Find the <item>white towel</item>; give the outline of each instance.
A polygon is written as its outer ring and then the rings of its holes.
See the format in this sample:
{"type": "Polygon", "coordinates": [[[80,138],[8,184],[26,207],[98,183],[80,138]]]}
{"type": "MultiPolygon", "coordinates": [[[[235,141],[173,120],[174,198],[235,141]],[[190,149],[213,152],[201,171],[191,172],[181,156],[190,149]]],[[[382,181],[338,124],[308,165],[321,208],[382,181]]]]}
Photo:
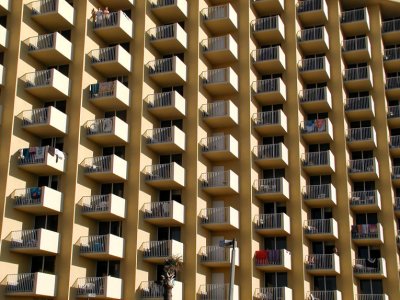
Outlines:
{"type": "Polygon", "coordinates": [[[63,152],[56,148],[55,151],[55,155],[58,156],[59,159],[61,160],[65,158],[65,156],[63,152]]]}

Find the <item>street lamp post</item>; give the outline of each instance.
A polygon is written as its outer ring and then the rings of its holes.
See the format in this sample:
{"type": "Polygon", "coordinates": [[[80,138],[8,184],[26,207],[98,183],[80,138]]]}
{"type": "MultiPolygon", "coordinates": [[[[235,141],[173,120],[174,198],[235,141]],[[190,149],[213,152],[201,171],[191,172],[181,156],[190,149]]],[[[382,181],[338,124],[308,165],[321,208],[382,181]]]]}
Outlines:
{"type": "Polygon", "coordinates": [[[233,300],[234,289],[235,269],[235,253],[237,245],[237,241],[234,239],[232,240],[221,240],[220,242],[220,246],[226,248],[232,247],[231,260],[230,271],[230,275],[229,294],[229,300],[233,300]]]}

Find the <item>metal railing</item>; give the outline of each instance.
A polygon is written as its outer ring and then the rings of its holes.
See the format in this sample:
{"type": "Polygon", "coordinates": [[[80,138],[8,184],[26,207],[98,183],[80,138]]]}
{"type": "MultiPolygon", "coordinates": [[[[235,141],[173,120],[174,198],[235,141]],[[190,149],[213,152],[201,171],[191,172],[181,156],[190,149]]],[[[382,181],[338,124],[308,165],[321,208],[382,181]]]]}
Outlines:
{"type": "Polygon", "coordinates": [[[383,262],[381,258],[371,258],[367,259],[354,259],[353,270],[354,273],[359,274],[378,274],[382,272],[382,264],[383,262]]]}
{"type": "Polygon", "coordinates": [[[367,190],[365,191],[357,191],[351,192],[350,197],[350,205],[355,206],[362,205],[366,205],[377,204],[378,192],[377,190],[367,190]]]}
{"type": "Polygon", "coordinates": [[[255,289],[255,293],[254,295],[256,299],[263,300],[284,300],[286,299],[285,292],[285,288],[283,287],[265,287],[261,288],[257,288],[255,289]]]}
{"type": "Polygon", "coordinates": [[[358,294],[357,296],[356,294],[357,300],[386,300],[387,298],[387,296],[383,294],[358,294]]]}
{"type": "Polygon", "coordinates": [[[253,120],[255,124],[255,125],[259,126],[266,125],[273,125],[280,124],[281,122],[281,110],[276,110],[278,111],[273,111],[261,112],[253,114],[253,120]]]}
{"type": "Polygon", "coordinates": [[[86,131],[87,136],[93,135],[104,134],[109,134],[113,133],[115,125],[114,122],[114,117],[110,117],[112,118],[106,118],[87,121],[85,125],[86,131]]]}
{"type": "Polygon", "coordinates": [[[109,47],[98,49],[92,50],[89,54],[91,61],[92,64],[108,62],[115,61],[117,60],[117,52],[118,46],[111,46],[113,47],[109,47]]]}
{"type": "Polygon", "coordinates": [[[306,166],[315,166],[328,165],[331,163],[330,160],[330,151],[319,151],[317,152],[308,152],[304,153],[303,160],[303,165],[306,166]]]}
{"type": "Polygon", "coordinates": [[[15,231],[11,232],[10,241],[10,245],[11,249],[35,248],[39,247],[40,231],[40,229],[34,229],[32,230],[27,230],[15,231]]]}
{"type": "Polygon", "coordinates": [[[380,224],[355,224],[357,225],[352,225],[351,229],[352,239],[376,239],[380,237],[379,227],[378,225],[380,224]]]}
{"type": "Polygon", "coordinates": [[[141,282],[140,286],[139,287],[140,295],[141,299],[149,299],[158,298],[162,299],[164,296],[164,286],[156,282],[152,281],[147,281],[149,282],[141,282]]]}
{"type": "Polygon", "coordinates": [[[165,180],[170,179],[173,177],[172,175],[174,163],[167,163],[165,164],[159,164],[146,166],[144,171],[145,175],[145,179],[146,181],[159,180],[165,180]]]}
{"type": "Polygon", "coordinates": [[[382,23],[382,33],[386,33],[396,31],[400,31],[400,19],[396,19],[392,20],[384,21],[382,23]]]}
{"type": "Polygon", "coordinates": [[[176,37],[175,24],[171,24],[169,25],[165,25],[152,28],[148,30],[148,34],[149,34],[151,40],[156,40],[172,38],[176,37]]]}
{"type": "Polygon", "coordinates": [[[367,12],[365,7],[363,8],[355,9],[342,12],[341,19],[341,23],[347,23],[361,21],[366,20],[366,16],[367,12]]]}
{"type": "Polygon", "coordinates": [[[173,136],[174,127],[166,127],[162,128],[159,128],[149,129],[145,131],[144,136],[146,139],[146,144],[170,143],[174,142],[174,134],[173,136]]]}
{"type": "Polygon", "coordinates": [[[44,14],[54,12],[57,10],[58,6],[58,0],[41,0],[30,3],[29,5],[31,9],[31,14],[34,15],[44,14]]]}
{"type": "Polygon", "coordinates": [[[158,59],[148,63],[149,70],[149,74],[151,75],[156,74],[168,72],[172,72],[174,69],[174,57],[172,57],[170,58],[158,59]]]}
{"type": "Polygon", "coordinates": [[[177,4],[177,0],[155,0],[151,1],[151,3],[153,8],[156,7],[162,7],[166,6],[175,5],[177,4]]]}
{"type": "Polygon", "coordinates": [[[280,87],[280,78],[274,78],[272,79],[258,80],[254,82],[253,82],[252,86],[253,90],[257,93],[263,93],[274,92],[279,91],[280,87]]]}
{"type": "Polygon", "coordinates": [[[130,18],[122,11],[118,11],[116,12],[112,12],[108,14],[104,14],[102,18],[97,18],[95,22],[93,24],[94,29],[110,27],[119,25],[121,21],[120,19],[120,15],[124,17],[128,20],[130,20],[130,18]]]}
{"type": "Polygon", "coordinates": [[[166,92],[158,93],[150,95],[146,98],[148,108],[156,108],[167,107],[172,106],[174,94],[175,92],[170,91],[172,92],[166,92]]]}
{"type": "Polygon", "coordinates": [[[322,57],[317,57],[304,59],[300,60],[298,64],[299,70],[301,72],[313,71],[317,70],[321,70],[325,69],[325,63],[326,57],[324,56],[322,57]]]}
{"type": "Polygon", "coordinates": [[[144,218],[146,219],[161,218],[168,218],[172,217],[173,209],[173,205],[174,201],[160,201],[158,202],[151,202],[144,204],[143,208],[144,214],[144,218]]]}
{"type": "Polygon", "coordinates": [[[76,290],[77,296],[84,296],[93,295],[98,296],[105,295],[106,285],[107,285],[106,281],[107,277],[86,277],[84,278],[78,278],[76,282],[76,290]]]}
{"type": "Polygon", "coordinates": [[[344,80],[346,81],[357,80],[368,79],[370,76],[369,71],[369,67],[367,66],[363,67],[358,67],[345,69],[344,74],[344,80]]]}
{"type": "Polygon", "coordinates": [[[201,12],[202,15],[205,20],[213,20],[225,18],[229,17],[229,6],[228,4],[224,4],[224,5],[213,6],[206,8],[204,8],[201,12]]]}
{"type": "Polygon", "coordinates": [[[305,191],[303,195],[303,196],[305,200],[316,199],[321,199],[330,198],[331,196],[331,188],[332,188],[331,184],[323,184],[319,185],[308,185],[305,187],[305,191]]]}
{"type": "Polygon", "coordinates": [[[109,194],[105,195],[98,195],[88,196],[84,197],[80,200],[82,208],[82,213],[83,213],[105,212],[110,211],[111,205],[111,200],[112,194],[109,194]]]}
{"type": "Polygon", "coordinates": [[[314,11],[323,9],[322,8],[323,2],[323,0],[306,0],[302,1],[298,1],[296,5],[297,7],[297,13],[302,13],[314,11]]]}
{"type": "Polygon", "coordinates": [[[400,197],[395,197],[395,201],[394,208],[396,211],[399,210],[400,210],[400,197]]]}
{"type": "Polygon", "coordinates": [[[400,117],[400,105],[396,105],[394,106],[389,106],[388,109],[388,118],[396,118],[400,117]]]}
{"type": "Polygon", "coordinates": [[[24,273],[20,274],[11,274],[7,275],[6,280],[6,293],[29,293],[33,292],[35,287],[35,283],[36,273],[24,273]]]}
{"type": "Polygon", "coordinates": [[[200,144],[202,148],[202,152],[221,151],[225,151],[229,149],[229,140],[230,136],[228,135],[223,135],[219,136],[213,136],[201,139],[200,144]]]}
{"type": "Polygon", "coordinates": [[[229,48],[229,35],[224,35],[226,36],[213,37],[203,40],[201,43],[202,48],[204,52],[216,51],[225,50],[229,48]]]}
{"type": "Polygon", "coordinates": [[[399,148],[400,146],[400,135],[395,135],[397,136],[391,136],[390,139],[390,148],[399,148]]]}
{"type": "Polygon", "coordinates": [[[18,189],[13,192],[12,196],[11,196],[14,202],[14,206],[18,207],[23,206],[37,205],[41,205],[43,203],[42,198],[42,196],[44,192],[44,187],[31,187],[33,188],[18,189]]]}
{"type": "Polygon", "coordinates": [[[53,81],[53,77],[54,69],[49,69],[51,70],[44,70],[28,73],[23,76],[23,79],[25,83],[25,88],[40,87],[44,87],[50,85],[53,81]]]}
{"type": "Polygon", "coordinates": [[[332,290],[333,291],[311,291],[307,293],[307,300],[337,300],[337,292],[332,290]]]}
{"type": "Polygon", "coordinates": [[[45,146],[43,147],[34,147],[22,149],[19,150],[18,165],[41,164],[44,163],[46,159],[46,155],[48,154],[50,146],[45,146]]]}
{"type": "Polygon", "coordinates": [[[347,97],[345,107],[345,111],[349,111],[362,110],[371,109],[372,107],[372,100],[371,96],[364,96],[360,97],[356,97],[348,98],[347,97]]]}
{"type": "MultiPolygon", "coordinates": [[[[261,257],[255,257],[255,262],[256,266],[275,265],[283,265],[284,261],[285,253],[290,254],[290,252],[284,249],[270,249],[266,250],[261,250],[266,254],[261,257]]],[[[259,252],[261,251],[256,251],[259,252]]]]}
{"type": "Polygon", "coordinates": [[[201,74],[202,79],[204,84],[224,83],[229,81],[229,68],[223,68],[221,69],[216,69],[205,71],[201,74]]]}
{"type": "Polygon", "coordinates": [[[306,269],[311,270],[316,269],[323,270],[327,270],[334,269],[335,259],[335,254],[309,254],[311,255],[307,255],[305,261],[306,265],[306,269]]]}
{"type": "Polygon", "coordinates": [[[367,49],[368,38],[365,36],[364,37],[360,37],[347,39],[343,41],[342,46],[342,48],[343,52],[347,52],[354,51],[363,50],[367,49]]]}
{"type": "Polygon", "coordinates": [[[304,221],[304,228],[305,234],[332,234],[333,232],[333,219],[313,219],[309,220],[304,221]]]}
{"type": "Polygon", "coordinates": [[[141,248],[143,252],[143,256],[148,258],[155,257],[167,257],[171,256],[172,252],[172,240],[165,240],[163,241],[154,241],[144,242],[141,247],[141,248]]]}
{"type": "Polygon", "coordinates": [[[200,300],[207,300],[224,299],[228,299],[229,295],[229,284],[207,284],[205,285],[201,285],[199,290],[200,300]]]}
{"type": "Polygon", "coordinates": [[[79,242],[80,252],[81,254],[100,253],[105,253],[107,250],[109,243],[109,235],[91,235],[93,236],[88,236],[80,237],[79,242]]]}
{"type": "Polygon", "coordinates": [[[324,34],[325,28],[323,26],[317,27],[299,30],[297,34],[297,38],[299,42],[304,42],[316,40],[322,40],[324,36],[324,34]]]}
{"type": "Polygon", "coordinates": [[[400,166],[393,166],[392,169],[392,178],[395,179],[399,179],[400,177],[400,166]]]}
{"type": "Polygon", "coordinates": [[[347,138],[348,142],[352,142],[361,141],[371,140],[373,137],[373,128],[371,127],[363,127],[361,128],[352,128],[348,129],[347,138]]]}
{"type": "Polygon", "coordinates": [[[231,253],[231,249],[218,246],[204,246],[206,247],[201,247],[200,252],[200,256],[201,262],[230,262],[231,253]]]}
{"type": "Polygon", "coordinates": [[[275,178],[261,179],[255,180],[254,184],[254,188],[255,188],[257,193],[278,193],[283,192],[283,179],[284,178],[280,177],[279,178],[275,178]]]}
{"type": "Polygon", "coordinates": [[[349,161],[349,173],[357,173],[370,172],[374,172],[376,171],[375,158],[367,158],[365,159],[354,159],[349,161]]]}
{"type": "Polygon", "coordinates": [[[279,229],[283,228],[284,220],[284,215],[286,214],[280,213],[276,213],[274,214],[264,214],[256,215],[254,218],[254,222],[257,230],[258,229],[279,229]]]}
{"type": "Polygon", "coordinates": [[[272,46],[272,47],[257,49],[253,51],[252,51],[251,55],[254,61],[257,62],[264,61],[275,60],[279,59],[280,46],[272,46]]]}
{"type": "Polygon", "coordinates": [[[313,133],[317,133],[328,132],[329,119],[327,118],[325,119],[319,119],[302,121],[300,126],[301,128],[302,133],[308,134],[313,133]]]}
{"type": "Polygon", "coordinates": [[[200,178],[201,183],[203,188],[212,187],[220,187],[229,186],[230,182],[230,172],[228,171],[214,171],[216,172],[211,172],[203,173],[200,178]]]}
{"type": "Polygon", "coordinates": [[[278,28],[278,26],[279,16],[268,16],[270,17],[265,17],[253,20],[251,23],[251,27],[254,32],[268,30],[273,30],[278,28]]]}
{"type": "Polygon", "coordinates": [[[49,123],[50,119],[49,120],[50,111],[50,107],[47,107],[43,108],[39,108],[31,110],[27,110],[22,112],[22,125],[23,127],[33,125],[45,124],[49,123]]]}
{"type": "Polygon", "coordinates": [[[99,156],[95,157],[85,158],[82,164],[83,165],[85,169],[85,173],[93,173],[110,172],[112,169],[112,165],[113,155],[108,155],[110,156],[99,156]]]}
{"type": "Polygon", "coordinates": [[[29,38],[27,41],[29,51],[33,51],[47,49],[54,48],[55,44],[56,34],[58,33],[51,33],[49,34],[45,34],[29,38]]]}
{"type": "Polygon", "coordinates": [[[396,60],[400,59],[400,47],[396,47],[394,48],[385,49],[384,51],[384,61],[396,60]]]}
{"type": "Polygon", "coordinates": [[[230,212],[230,207],[216,207],[214,208],[206,208],[201,210],[200,214],[201,220],[201,224],[205,225],[208,224],[220,224],[227,223],[229,222],[230,212]]]}
{"type": "Polygon", "coordinates": [[[204,117],[220,117],[228,115],[229,109],[229,102],[227,101],[216,101],[214,102],[202,105],[200,109],[204,117]]]}
{"type": "Polygon", "coordinates": [[[320,88],[312,88],[303,90],[299,92],[299,95],[300,103],[308,103],[316,101],[328,100],[327,99],[328,90],[327,87],[322,87],[320,88]]]}
{"type": "Polygon", "coordinates": [[[257,158],[258,159],[273,159],[282,157],[282,143],[277,143],[279,144],[260,145],[253,148],[253,152],[257,158]]]}
{"type": "Polygon", "coordinates": [[[395,89],[399,89],[400,87],[400,76],[396,76],[398,77],[391,77],[386,79],[386,83],[385,88],[386,90],[395,89]]]}
{"type": "Polygon", "coordinates": [[[89,86],[89,98],[92,99],[115,96],[116,92],[117,80],[114,81],[104,82],[92,84],[89,86]]]}

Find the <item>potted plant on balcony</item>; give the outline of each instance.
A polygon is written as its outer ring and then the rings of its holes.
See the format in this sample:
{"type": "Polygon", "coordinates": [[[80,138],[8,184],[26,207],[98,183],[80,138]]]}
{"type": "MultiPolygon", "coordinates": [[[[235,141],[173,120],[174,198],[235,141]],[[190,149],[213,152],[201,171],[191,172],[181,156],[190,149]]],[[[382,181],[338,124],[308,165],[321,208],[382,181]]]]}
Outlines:
{"type": "Polygon", "coordinates": [[[183,265],[183,261],[181,256],[173,256],[166,259],[164,265],[164,275],[160,276],[162,277],[162,284],[164,288],[164,300],[172,300],[172,290],[174,286],[175,276],[176,278],[176,273],[180,271],[181,270],[183,265]]]}

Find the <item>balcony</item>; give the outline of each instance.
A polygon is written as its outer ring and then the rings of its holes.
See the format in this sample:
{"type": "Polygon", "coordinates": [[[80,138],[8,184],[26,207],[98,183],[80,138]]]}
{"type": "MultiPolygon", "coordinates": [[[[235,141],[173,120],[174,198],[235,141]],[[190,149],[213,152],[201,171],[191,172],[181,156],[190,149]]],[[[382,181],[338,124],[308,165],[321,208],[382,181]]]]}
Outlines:
{"type": "Polygon", "coordinates": [[[89,298],[112,299],[122,299],[123,289],[123,281],[122,279],[109,276],[103,277],[92,277],[78,278],[75,283],[76,291],[76,298],[89,298]]]}
{"type": "Polygon", "coordinates": [[[28,4],[28,7],[31,11],[31,18],[37,23],[41,26],[50,31],[57,31],[61,30],[70,29],[74,26],[74,22],[75,14],[74,7],[69,4],[66,0],[38,0],[40,1],[35,1],[28,4]]]}
{"type": "Polygon", "coordinates": [[[327,290],[325,291],[311,291],[307,292],[307,298],[305,299],[313,299],[326,300],[342,300],[342,295],[340,291],[336,290],[327,290]]]}
{"type": "Polygon", "coordinates": [[[358,37],[346,39],[342,42],[342,53],[344,60],[348,63],[355,63],[366,62],[371,59],[371,47],[368,36],[358,37]]]}
{"type": "Polygon", "coordinates": [[[388,113],[387,117],[389,126],[392,128],[394,127],[395,128],[400,126],[400,105],[396,105],[394,106],[389,106],[388,109],[388,113]]]}
{"type": "Polygon", "coordinates": [[[383,279],[387,277],[386,266],[386,262],[384,258],[374,258],[372,259],[356,259],[354,260],[353,269],[354,276],[359,279],[383,279]]]}
{"type": "MultiPolygon", "coordinates": [[[[142,281],[139,287],[139,299],[161,300],[164,299],[164,286],[154,281],[142,281]]],[[[172,295],[173,299],[183,299],[183,286],[182,282],[174,281],[174,286],[172,290],[172,295]]]]}
{"type": "Polygon", "coordinates": [[[17,253],[40,256],[55,255],[59,253],[59,246],[60,234],[57,232],[41,228],[41,229],[26,230],[16,231],[11,232],[10,237],[10,251],[17,253]]]}
{"type": "Polygon", "coordinates": [[[385,294],[357,294],[356,296],[356,300],[389,300],[389,297],[385,294]]]}
{"type": "Polygon", "coordinates": [[[338,239],[338,225],[336,221],[332,218],[328,219],[316,219],[306,220],[304,223],[304,232],[305,236],[311,240],[316,240],[321,241],[338,239]]]}
{"type": "Polygon", "coordinates": [[[374,118],[375,116],[374,102],[372,96],[361,96],[363,97],[359,97],[347,98],[345,102],[345,112],[347,117],[350,121],[369,120],[374,118]]]}
{"type": "Polygon", "coordinates": [[[165,92],[148,95],[145,100],[147,104],[147,108],[150,113],[160,120],[181,119],[186,116],[186,102],[185,98],[176,91],[172,91],[170,92],[165,92]]]}
{"type": "Polygon", "coordinates": [[[343,79],[345,88],[349,91],[371,90],[372,88],[372,75],[370,66],[365,66],[367,67],[358,67],[345,69],[343,79]]]}
{"type": "Polygon", "coordinates": [[[340,260],[338,254],[311,254],[306,256],[305,261],[305,266],[308,273],[315,276],[334,276],[340,274],[340,260]]]}
{"type": "Polygon", "coordinates": [[[172,58],[158,59],[150,62],[146,65],[148,69],[149,73],[149,77],[157,84],[163,87],[168,86],[174,86],[183,85],[186,81],[186,65],[176,56],[170,57],[172,58]]]}
{"type": "Polygon", "coordinates": [[[209,31],[215,35],[221,35],[233,32],[235,30],[238,28],[238,17],[236,12],[230,3],[222,5],[216,6],[212,6],[204,9],[200,11],[205,26],[209,31]]]}
{"type": "Polygon", "coordinates": [[[299,92],[299,97],[300,103],[305,112],[310,113],[325,111],[330,111],[332,107],[332,103],[331,94],[328,87],[323,87],[319,88],[311,88],[303,90],[299,92]]]}
{"type": "Polygon", "coordinates": [[[186,0],[174,0],[170,1],[166,0],[150,0],[152,13],[163,23],[170,23],[182,21],[187,17],[188,11],[188,5],[186,0]]]}
{"type": "MultiPolygon", "coordinates": [[[[218,246],[206,246],[201,248],[199,254],[202,265],[213,268],[226,268],[230,267],[232,258],[232,249],[218,246]]],[[[235,255],[235,266],[239,267],[239,252],[236,248],[235,255]]]]}
{"type": "Polygon", "coordinates": [[[262,105],[281,104],[286,101],[286,86],[281,78],[276,78],[272,79],[258,80],[252,83],[252,89],[255,99],[262,105]]]}
{"type": "Polygon", "coordinates": [[[187,34],[183,28],[177,23],[168,25],[160,26],[152,28],[147,31],[147,36],[148,34],[150,40],[150,44],[159,52],[163,54],[180,53],[184,52],[187,48],[187,34]]]}
{"type": "Polygon", "coordinates": [[[389,147],[391,155],[395,156],[399,156],[400,154],[400,135],[395,135],[397,136],[391,136],[390,139],[389,147]]]}
{"type": "Polygon", "coordinates": [[[145,176],[145,181],[148,185],[161,190],[172,189],[182,189],[185,185],[185,169],[181,166],[174,162],[172,163],[152,165],[146,166],[143,172],[145,176]]]}
{"type": "Polygon", "coordinates": [[[331,174],[335,172],[335,161],[332,151],[319,151],[317,152],[310,152],[304,153],[302,158],[303,168],[306,173],[310,175],[320,175],[331,174]]]}
{"type": "MultiPolygon", "coordinates": [[[[394,211],[396,216],[399,217],[400,217],[400,197],[395,197],[394,211]]],[[[400,235],[400,232],[398,232],[398,235],[400,235]]]]}
{"type": "Polygon", "coordinates": [[[282,236],[286,236],[290,235],[290,217],[284,213],[278,213],[274,214],[263,214],[254,216],[255,231],[260,234],[264,236],[271,237],[282,236]]]}
{"type": "Polygon", "coordinates": [[[238,75],[234,72],[232,68],[228,68],[214,69],[203,72],[200,77],[203,84],[204,88],[210,95],[215,96],[229,95],[238,92],[239,86],[238,75]]]}
{"type": "Polygon", "coordinates": [[[103,183],[108,183],[125,181],[127,178],[127,161],[120,157],[114,154],[114,155],[91,157],[83,159],[85,160],[81,164],[84,169],[84,172],[87,177],[93,180],[103,183]]]}
{"type": "Polygon", "coordinates": [[[19,115],[22,119],[22,128],[27,131],[35,135],[43,138],[50,137],[61,137],[67,134],[67,127],[68,123],[66,114],[60,111],[52,106],[47,107],[30,110],[24,111],[19,115]]]}
{"type": "Polygon", "coordinates": [[[307,206],[312,207],[332,207],[336,205],[337,201],[336,195],[336,191],[335,187],[331,184],[323,184],[319,185],[308,185],[304,187],[303,194],[303,199],[307,206]]]}
{"type": "Polygon", "coordinates": [[[108,17],[98,18],[93,23],[93,29],[94,33],[98,36],[104,41],[110,44],[111,43],[116,44],[114,43],[128,42],[132,39],[133,35],[133,23],[129,16],[126,15],[123,11],[119,10],[108,14],[108,17]]]}
{"type": "Polygon", "coordinates": [[[80,256],[85,257],[90,259],[101,260],[119,260],[124,258],[124,239],[118,236],[111,234],[101,235],[84,236],[80,238],[77,244],[80,250],[80,256]]]}
{"type": "Polygon", "coordinates": [[[3,15],[4,15],[10,12],[11,7],[10,2],[9,0],[0,0],[0,14],[3,15]]]}
{"type": "Polygon", "coordinates": [[[126,208],[125,199],[116,195],[112,194],[106,194],[104,195],[100,195],[86,196],[81,199],[79,203],[81,207],[81,214],[85,216],[95,220],[102,221],[121,220],[125,218],[126,214],[126,208]]]}
{"type": "Polygon", "coordinates": [[[303,140],[309,144],[324,143],[329,142],[333,140],[333,128],[330,121],[327,117],[326,119],[307,120],[301,123],[300,127],[302,135],[303,140]]]}
{"type": "Polygon", "coordinates": [[[325,82],[329,80],[330,76],[330,68],[329,63],[325,55],[324,57],[319,57],[303,59],[298,62],[299,72],[304,82],[311,83],[321,82],[325,82]]]}
{"type": "Polygon", "coordinates": [[[321,26],[319,27],[309,28],[300,30],[297,35],[298,44],[301,50],[304,55],[311,54],[320,53],[324,53],[328,52],[329,48],[329,36],[325,27],[321,26]]]}
{"type": "Polygon", "coordinates": [[[262,74],[271,73],[283,73],[286,65],[285,60],[285,54],[280,46],[273,46],[268,48],[262,48],[252,51],[251,55],[254,66],[258,72],[262,74]]]}
{"type": "MultiPolygon", "coordinates": [[[[229,297],[229,284],[225,284],[221,283],[222,284],[209,284],[201,285],[198,292],[199,296],[199,300],[209,300],[224,299],[228,299],[229,297]]],[[[239,300],[239,286],[235,285],[234,284],[233,300],[239,300]]]]}
{"type": "Polygon", "coordinates": [[[353,242],[357,245],[365,246],[366,245],[379,245],[384,243],[383,232],[382,224],[378,223],[376,224],[364,224],[352,225],[351,229],[351,233],[353,242]]]}
{"type": "Polygon", "coordinates": [[[163,264],[167,258],[179,256],[179,257],[183,257],[184,251],[184,246],[181,242],[174,240],[165,240],[161,241],[156,241],[144,242],[140,248],[143,253],[143,260],[150,263],[163,264]]]}
{"type": "Polygon", "coordinates": [[[34,96],[43,100],[63,100],[70,96],[70,82],[69,78],[57,70],[53,68],[48,70],[43,70],[25,74],[22,78],[24,82],[25,87],[25,91],[29,93],[34,96]]]}
{"type": "Polygon", "coordinates": [[[303,26],[313,26],[327,23],[328,17],[328,8],[325,0],[306,0],[302,1],[297,1],[297,15],[299,19],[303,26]]]}
{"type": "Polygon", "coordinates": [[[233,102],[229,100],[225,101],[222,100],[218,101],[214,101],[214,102],[202,105],[200,109],[203,119],[204,123],[206,123],[209,127],[214,128],[222,128],[231,127],[238,124],[239,115],[237,106],[233,102]]]}
{"type": "Polygon", "coordinates": [[[283,135],[287,133],[287,119],[285,115],[281,109],[276,111],[269,111],[257,113],[253,114],[252,119],[254,123],[254,128],[260,135],[265,136],[278,136],[283,135]]]}
{"type": "Polygon", "coordinates": [[[390,73],[391,72],[396,72],[400,67],[400,47],[395,47],[393,48],[388,48],[384,50],[384,54],[383,59],[385,70],[390,73]]]}
{"type": "Polygon", "coordinates": [[[33,147],[21,149],[18,152],[18,167],[23,170],[40,176],[59,175],[65,172],[65,160],[66,156],[63,152],[55,148],[48,146],[42,147],[33,147]]]}
{"type": "Polygon", "coordinates": [[[266,272],[285,272],[290,271],[292,267],[291,264],[291,254],[289,250],[283,249],[279,249],[273,250],[269,249],[265,250],[256,251],[255,256],[255,265],[258,270],[266,272]]]}
{"type": "Polygon", "coordinates": [[[61,65],[70,63],[72,59],[72,43],[60,34],[61,33],[56,32],[54,33],[41,35],[33,37],[28,38],[25,42],[28,48],[28,52],[32,57],[46,65],[61,65]]]}
{"type": "Polygon", "coordinates": [[[119,81],[115,80],[116,81],[102,82],[89,85],[89,101],[94,105],[104,111],[119,110],[123,110],[129,107],[130,103],[130,92],[129,88],[119,81]]]}
{"type": "Polygon", "coordinates": [[[350,193],[350,206],[353,211],[358,212],[379,212],[381,209],[381,199],[380,194],[378,190],[368,190],[366,191],[355,191],[350,193]]]}
{"type": "Polygon", "coordinates": [[[284,25],[279,15],[274,15],[276,16],[272,16],[256,19],[251,22],[251,29],[254,37],[260,45],[264,45],[279,44],[285,39],[285,32],[284,25]]]}
{"type": "Polygon", "coordinates": [[[20,189],[14,191],[11,196],[15,209],[31,214],[36,215],[48,214],[49,215],[59,214],[62,210],[63,194],[56,190],[50,188],[46,186],[40,187],[35,187],[20,189]]]}
{"type": "Polygon", "coordinates": [[[256,288],[253,297],[257,300],[271,299],[276,300],[289,300],[293,299],[292,293],[292,289],[291,289],[287,287],[264,287],[260,288],[256,288]]]}
{"type": "Polygon", "coordinates": [[[349,128],[347,134],[347,143],[348,147],[352,150],[360,150],[373,149],[377,146],[375,129],[372,127],[362,127],[360,128],[349,128]]]}
{"type": "Polygon", "coordinates": [[[386,85],[385,87],[386,95],[389,100],[394,99],[398,99],[400,96],[400,76],[396,76],[398,77],[391,77],[386,79],[386,85]]]}
{"type": "Polygon", "coordinates": [[[399,187],[400,185],[400,166],[392,166],[392,182],[394,186],[399,187]]]}
{"type": "Polygon", "coordinates": [[[253,153],[255,157],[255,163],[262,168],[285,168],[288,164],[288,150],[286,146],[282,143],[272,144],[255,146],[253,149],[253,153]]]}
{"type": "Polygon", "coordinates": [[[284,9],[284,1],[282,0],[253,0],[251,1],[253,5],[253,6],[257,12],[261,15],[269,14],[273,14],[273,15],[281,13],[284,9]]]}
{"type": "Polygon", "coordinates": [[[149,223],[158,226],[179,226],[184,224],[184,214],[185,210],[183,205],[181,203],[171,200],[173,201],[166,201],[150,202],[143,205],[142,209],[141,209],[144,215],[144,220],[149,223]]]}
{"type": "Polygon", "coordinates": [[[253,184],[253,188],[255,189],[255,196],[260,199],[266,201],[271,201],[275,202],[278,201],[285,201],[289,200],[289,184],[285,178],[279,177],[280,178],[275,178],[261,179],[255,180],[253,184]]]}
{"type": "Polygon", "coordinates": [[[129,52],[125,50],[122,46],[118,45],[109,47],[92,50],[89,54],[89,58],[92,66],[98,72],[107,77],[126,75],[131,72],[131,56],[129,52]]]}
{"type": "Polygon", "coordinates": [[[84,126],[86,130],[86,134],[88,139],[98,144],[105,145],[120,145],[128,143],[128,124],[123,121],[117,117],[113,117],[109,118],[106,118],[87,121],[84,126]]]}
{"type": "Polygon", "coordinates": [[[185,151],[186,147],[186,136],[184,132],[176,126],[171,127],[157,128],[147,130],[144,134],[144,139],[145,137],[147,147],[153,151],[157,153],[165,154],[172,153],[181,153],[185,151]]]}
{"type": "Polygon", "coordinates": [[[216,37],[212,37],[207,39],[205,39],[201,42],[201,46],[204,57],[212,64],[224,64],[231,63],[238,60],[238,46],[236,42],[232,36],[228,34],[228,35],[216,37]]]}
{"type": "Polygon", "coordinates": [[[204,138],[200,142],[201,149],[203,156],[212,161],[220,161],[236,159],[239,157],[239,144],[237,140],[231,135],[218,135],[204,138]]]}
{"type": "Polygon", "coordinates": [[[353,10],[343,11],[341,17],[341,27],[342,31],[345,36],[353,36],[366,34],[370,31],[369,19],[369,15],[366,7],[362,8],[358,8],[353,10]]]}
{"type": "Polygon", "coordinates": [[[381,28],[383,42],[386,44],[394,44],[398,42],[399,38],[398,39],[400,28],[400,19],[392,19],[394,20],[384,21],[382,23],[382,30],[381,28]]]}
{"type": "Polygon", "coordinates": [[[10,274],[6,276],[5,283],[5,293],[7,296],[22,297],[52,297],[52,298],[56,296],[56,275],[39,272],[35,273],[30,273],[10,274]]]}
{"type": "Polygon", "coordinates": [[[235,209],[231,207],[215,207],[209,208],[202,209],[200,213],[201,225],[206,229],[212,231],[226,231],[239,229],[239,212],[235,209]]]}
{"type": "Polygon", "coordinates": [[[239,193],[239,178],[237,174],[230,170],[228,171],[221,171],[209,172],[201,174],[200,178],[201,186],[204,192],[214,196],[237,194],[239,193]]]}
{"type": "Polygon", "coordinates": [[[362,181],[375,180],[379,178],[379,169],[378,162],[376,158],[367,158],[365,159],[354,159],[349,161],[349,163],[348,174],[351,179],[357,181],[362,181]]]}

